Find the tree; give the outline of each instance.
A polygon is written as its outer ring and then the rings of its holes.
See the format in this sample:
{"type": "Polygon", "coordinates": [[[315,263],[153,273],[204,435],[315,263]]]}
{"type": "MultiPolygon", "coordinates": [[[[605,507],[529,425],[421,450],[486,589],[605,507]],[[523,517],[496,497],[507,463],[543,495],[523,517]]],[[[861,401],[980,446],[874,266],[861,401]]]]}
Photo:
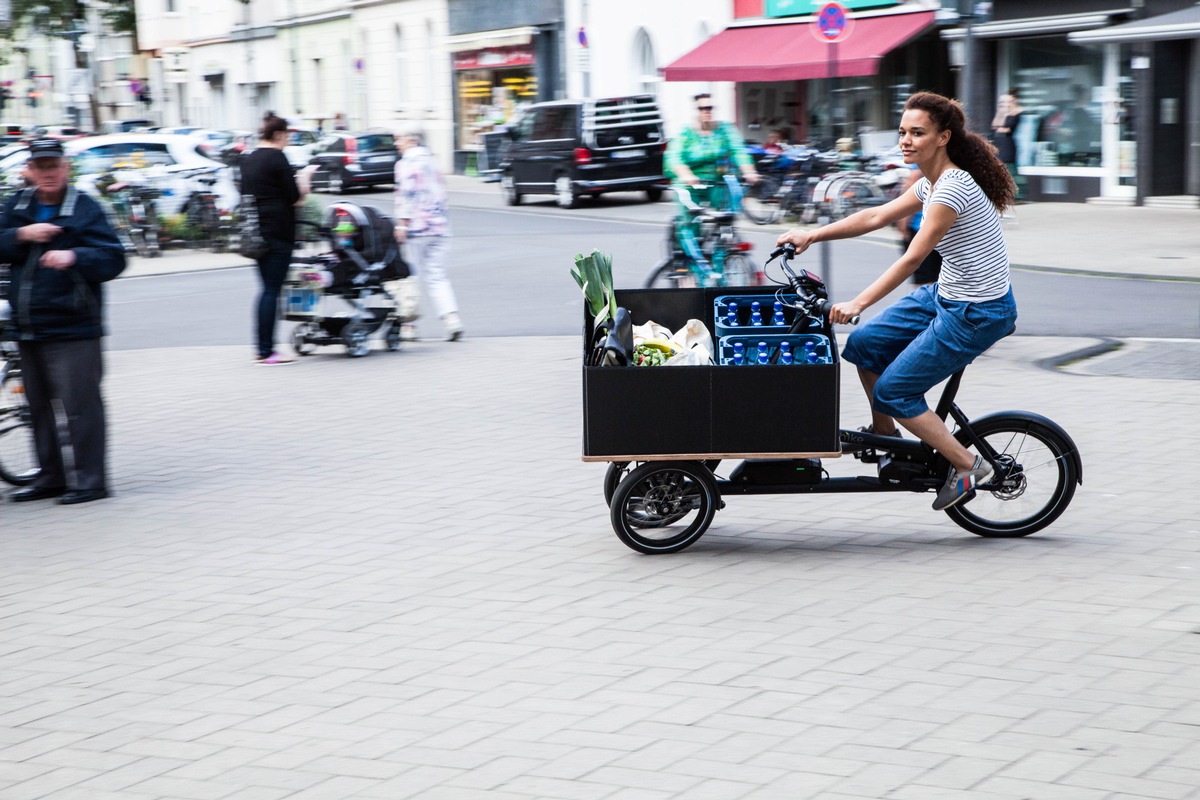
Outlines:
{"type": "MultiPolygon", "coordinates": [[[[85,29],[87,5],[83,0],[11,0],[12,25],[6,29],[0,30],[0,38],[11,40],[31,29],[48,35],[70,37],[74,51],[76,68],[87,68],[86,54],[79,48],[79,39],[85,29]]],[[[136,10],[134,2],[106,2],[99,0],[98,5],[101,15],[110,30],[116,33],[129,33],[133,35],[135,53],[137,48],[136,35],[136,10]]],[[[88,95],[94,124],[100,123],[94,88],[88,95]]],[[[93,36],[101,31],[93,31],[93,36]]]]}

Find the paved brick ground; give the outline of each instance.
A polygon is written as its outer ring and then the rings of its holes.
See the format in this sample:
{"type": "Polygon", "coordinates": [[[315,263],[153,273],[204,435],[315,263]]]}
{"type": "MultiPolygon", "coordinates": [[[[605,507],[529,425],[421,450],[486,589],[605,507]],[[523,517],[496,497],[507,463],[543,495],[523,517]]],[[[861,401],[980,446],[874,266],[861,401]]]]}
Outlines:
{"type": "MultiPolygon", "coordinates": [[[[44,503],[0,506],[0,797],[4,800],[211,800],[482,799],[821,798],[825,800],[1114,800],[1200,797],[1200,505],[1184,455],[1194,449],[1200,383],[1047,372],[1029,365],[1089,343],[1016,337],[1000,344],[969,371],[961,402],[970,413],[1024,406],[1058,420],[1075,436],[1086,464],[1085,483],[1065,516],[1043,535],[1012,541],[974,538],[928,508],[928,495],[732,498],[704,539],[683,554],[649,558],[629,551],[612,535],[600,490],[603,465],[580,463],[580,376],[574,339],[506,339],[427,343],[354,361],[333,350],[286,369],[256,369],[238,347],[129,351],[110,354],[108,378],[117,498],[71,509],[44,503]]],[[[848,374],[842,399],[846,424],[859,424],[866,408],[848,374]]]]}

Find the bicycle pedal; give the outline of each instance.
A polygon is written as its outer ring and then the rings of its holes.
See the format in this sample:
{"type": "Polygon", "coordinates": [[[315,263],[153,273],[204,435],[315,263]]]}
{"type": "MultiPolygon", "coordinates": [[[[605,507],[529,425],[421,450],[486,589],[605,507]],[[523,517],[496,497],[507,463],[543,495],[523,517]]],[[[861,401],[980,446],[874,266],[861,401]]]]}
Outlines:
{"type": "Polygon", "coordinates": [[[874,448],[867,448],[863,450],[852,452],[853,457],[864,463],[877,464],[880,460],[880,454],[874,448]]]}

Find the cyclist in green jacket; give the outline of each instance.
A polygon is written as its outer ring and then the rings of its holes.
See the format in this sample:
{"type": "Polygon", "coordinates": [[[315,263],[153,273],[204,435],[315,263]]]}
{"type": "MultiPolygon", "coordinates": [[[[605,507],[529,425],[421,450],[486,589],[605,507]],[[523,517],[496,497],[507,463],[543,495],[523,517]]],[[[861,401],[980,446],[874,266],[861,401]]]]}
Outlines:
{"type": "Polygon", "coordinates": [[[686,128],[669,143],[665,159],[665,171],[674,183],[677,196],[676,236],[685,253],[695,261],[704,261],[698,242],[698,229],[689,210],[697,204],[721,210],[737,210],[726,175],[731,182],[737,170],[747,183],[756,183],[759,177],[741,136],[735,126],[714,120],[712,97],[708,92],[694,95],[698,117],[696,126],[686,128]]]}

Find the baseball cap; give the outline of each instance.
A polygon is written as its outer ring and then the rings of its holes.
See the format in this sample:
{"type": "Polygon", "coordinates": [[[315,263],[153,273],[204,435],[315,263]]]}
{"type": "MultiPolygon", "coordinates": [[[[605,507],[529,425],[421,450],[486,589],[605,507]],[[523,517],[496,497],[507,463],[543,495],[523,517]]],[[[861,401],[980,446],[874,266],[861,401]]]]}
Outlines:
{"type": "Polygon", "coordinates": [[[49,138],[42,138],[31,141],[30,148],[30,159],[34,159],[46,157],[56,157],[60,158],[64,157],[64,151],[60,140],[49,138]]]}

